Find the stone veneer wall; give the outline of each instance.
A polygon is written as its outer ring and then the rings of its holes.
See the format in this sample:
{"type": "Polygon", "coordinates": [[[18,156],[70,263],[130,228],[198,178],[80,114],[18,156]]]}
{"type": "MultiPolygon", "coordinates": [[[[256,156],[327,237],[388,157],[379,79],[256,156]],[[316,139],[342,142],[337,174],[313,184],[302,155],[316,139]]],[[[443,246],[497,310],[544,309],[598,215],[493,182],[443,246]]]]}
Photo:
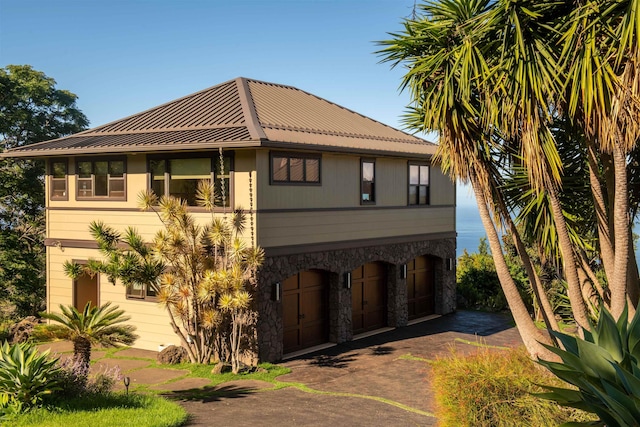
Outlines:
{"type": "Polygon", "coordinates": [[[329,308],[330,314],[330,330],[329,341],[338,343],[352,340],[351,313],[351,290],[344,287],[342,275],[366,263],[380,261],[387,264],[388,291],[388,325],[394,327],[406,326],[408,321],[406,283],[400,276],[400,266],[419,256],[428,255],[436,257],[435,270],[435,281],[436,285],[435,308],[437,314],[446,314],[454,311],[456,306],[456,288],[455,269],[448,271],[445,264],[447,259],[455,259],[455,238],[448,239],[426,240],[409,243],[382,245],[290,255],[267,257],[259,273],[259,282],[257,300],[259,313],[257,332],[260,361],[279,361],[283,355],[282,345],[283,339],[282,310],[281,301],[275,301],[273,297],[273,284],[305,270],[318,269],[330,272],[329,308]]]}

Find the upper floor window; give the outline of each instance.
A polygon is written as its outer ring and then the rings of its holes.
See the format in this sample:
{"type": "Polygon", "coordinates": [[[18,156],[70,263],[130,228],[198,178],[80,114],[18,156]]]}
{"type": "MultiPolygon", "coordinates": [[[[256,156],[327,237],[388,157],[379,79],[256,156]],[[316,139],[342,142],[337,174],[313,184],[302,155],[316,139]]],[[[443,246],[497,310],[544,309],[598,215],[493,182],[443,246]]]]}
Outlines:
{"type": "Polygon", "coordinates": [[[321,156],[314,154],[288,153],[271,153],[271,183],[300,184],[320,184],[321,156]]]}
{"type": "Polygon", "coordinates": [[[77,199],[98,198],[102,198],[122,200],[126,199],[125,185],[126,179],[126,162],[124,158],[99,160],[78,159],[76,163],[77,185],[77,199]]]}
{"type": "Polygon", "coordinates": [[[375,160],[361,160],[361,203],[364,204],[375,203],[375,160]]]}
{"type": "Polygon", "coordinates": [[[149,170],[151,181],[151,188],[158,197],[163,195],[176,197],[186,201],[189,206],[197,206],[197,194],[198,182],[202,180],[213,181],[215,190],[215,205],[221,207],[230,207],[232,190],[232,155],[225,154],[221,165],[219,157],[191,157],[163,158],[153,157],[149,159],[149,170]]]}
{"type": "Polygon", "coordinates": [[[409,177],[408,200],[409,205],[426,205],[430,203],[429,196],[429,166],[425,164],[409,164],[409,177]]]}
{"type": "Polygon", "coordinates": [[[67,178],[68,164],[67,160],[52,160],[50,163],[50,196],[51,200],[68,200],[68,187],[67,178]]]}

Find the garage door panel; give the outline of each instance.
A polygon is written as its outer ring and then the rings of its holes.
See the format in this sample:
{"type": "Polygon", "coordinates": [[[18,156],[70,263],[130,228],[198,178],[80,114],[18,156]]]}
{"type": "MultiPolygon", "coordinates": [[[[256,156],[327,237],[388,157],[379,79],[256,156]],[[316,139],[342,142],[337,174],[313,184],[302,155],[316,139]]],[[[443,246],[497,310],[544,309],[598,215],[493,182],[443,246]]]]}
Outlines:
{"type": "Polygon", "coordinates": [[[386,269],[383,263],[368,263],[352,271],[352,329],[355,334],[375,329],[386,326],[387,308],[387,298],[386,269]]]}
{"type": "Polygon", "coordinates": [[[327,273],[319,270],[309,270],[295,275],[285,280],[283,286],[283,350],[285,354],[312,346],[320,344],[328,341],[329,324],[328,305],[329,277],[327,273]]]}
{"type": "Polygon", "coordinates": [[[413,319],[429,315],[435,313],[435,286],[434,263],[434,258],[427,256],[421,256],[407,263],[407,299],[409,319],[413,319]]]}

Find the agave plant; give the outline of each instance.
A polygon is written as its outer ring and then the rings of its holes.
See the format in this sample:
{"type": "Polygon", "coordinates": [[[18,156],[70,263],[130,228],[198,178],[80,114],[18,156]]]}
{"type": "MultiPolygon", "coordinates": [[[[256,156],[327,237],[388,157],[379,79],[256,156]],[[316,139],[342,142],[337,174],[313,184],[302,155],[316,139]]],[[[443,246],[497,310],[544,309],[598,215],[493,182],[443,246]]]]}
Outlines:
{"type": "Polygon", "coordinates": [[[574,425],[605,425],[609,427],[640,426],[640,310],[636,311],[632,320],[628,323],[628,311],[626,306],[617,323],[606,308],[600,308],[599,318],[596,325],[591,325],[591,332],[585,331],[584,339],[558,332],[553,332],[563,346],[564,350],[553,347],[546,347],[561,358],[562,362],[539,360],[540,363],[561,379],[577,388],[577,390],[571,389],[548,387],[549,393],[540,394],[541,397],[556,401],[560,405],[572,407],[596,414],[601,421],[574,425]]]}
{"type": "Polygon", "coordinates": [[[0,348],[0,412],[5,412],[2,407],[13,407],[16,413],[40,403],[44,397],[57,389],[57,369],[56,365],[57,359],[49,359],[49,350],[41,353],[31,344],[21,343],[10,345],[5,341],[0,348]]]}

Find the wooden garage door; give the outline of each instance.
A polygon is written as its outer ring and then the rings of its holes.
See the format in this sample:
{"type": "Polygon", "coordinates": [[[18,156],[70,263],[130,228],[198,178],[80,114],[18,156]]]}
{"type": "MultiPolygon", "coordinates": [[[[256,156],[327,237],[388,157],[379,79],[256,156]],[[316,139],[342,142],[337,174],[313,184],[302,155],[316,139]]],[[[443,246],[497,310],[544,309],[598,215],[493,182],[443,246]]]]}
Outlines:
{"type": "Polygon", "coordinates": [[[353,333],[356,334],[372,330],[383,327],[387,325],[387,290],[386,269],[382,263],[368,263],[352,271],[352,317],[353,333]]]}
{"type": "Polygon", "coordinates": [[[426,316],[434,313],[435,307],[435,287],[434,264],[434,258],[427,256],[420,256],[411,261],[407,265],[407,287],[408,309],[409,319],[413,319],[426,316]]]}
{"type": "Polygon", "coordinates": [[[329,334],[329,317],[328,302],[329,280],[328,273],[320,270],[309,270],[290,277],[283,282],[283,353],[288,353],[327,342],[329,334]]]}

